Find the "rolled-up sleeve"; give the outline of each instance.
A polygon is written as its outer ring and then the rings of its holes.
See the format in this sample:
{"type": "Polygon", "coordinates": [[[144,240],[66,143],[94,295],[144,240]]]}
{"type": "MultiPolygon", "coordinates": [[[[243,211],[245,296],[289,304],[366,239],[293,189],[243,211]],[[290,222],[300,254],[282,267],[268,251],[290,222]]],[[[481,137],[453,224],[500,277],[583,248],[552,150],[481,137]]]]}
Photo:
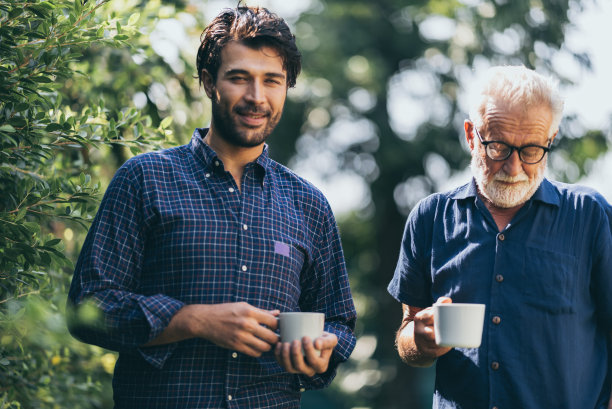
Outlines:
{"type": "Polygon", "coordinates": [[[173,345],[150,348],[138,348],[143,344],[157,337],[166,327],[174,315],[184,304],[180,301],[162,294],[143,295],[138,292],[142,271],[145,240],[143,234],[146,216],[143,206],[141,187],[136,165],[129,161],[119,169],[108,187],[86,239],[77,262],[68,297],[69,309],[72,313],[68,328],[77,339],[115,351],[139,350],[145,360],[160,368],[172,351],[173,345]],[[83,313],[83,308],[89,308],[89,313],[83,313]]]}

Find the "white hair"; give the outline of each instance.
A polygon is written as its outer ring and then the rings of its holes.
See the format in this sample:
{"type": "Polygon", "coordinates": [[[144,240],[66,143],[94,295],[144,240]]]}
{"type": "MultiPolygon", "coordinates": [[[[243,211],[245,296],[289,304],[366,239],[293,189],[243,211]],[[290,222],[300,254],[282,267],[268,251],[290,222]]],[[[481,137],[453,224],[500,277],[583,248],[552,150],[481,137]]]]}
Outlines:
{"type": "Polygon", "coordinates": [[[550,77],[546,77],[534,71],[523,66],[499,66],[489,68],[473,87],[469,104],[469,113],[470,119],[478,129],[484,125],[483,117],[486,113],[487,107],[502,103],[511,109],[520,107],[525,110],[537,106],[547,106],[551,109],[552,119],[549,131],[549,140],[557,132],[563,114],[564,100],[558,90],[558,81],[550,77]]]}

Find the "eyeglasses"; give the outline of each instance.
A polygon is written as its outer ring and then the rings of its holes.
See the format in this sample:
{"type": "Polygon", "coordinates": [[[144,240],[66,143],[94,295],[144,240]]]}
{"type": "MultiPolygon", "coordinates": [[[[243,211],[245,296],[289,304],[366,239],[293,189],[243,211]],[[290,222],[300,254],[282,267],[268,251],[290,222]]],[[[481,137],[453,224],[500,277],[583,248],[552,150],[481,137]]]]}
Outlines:
{"type": "Polygon", "coordinates": [[[473,128],[481,143],[485,148],[486,153],[489,158],[494,161],[503,161],[510,157],[515,150],[518,152],[519,158],[523,163],[530,164],[535,164],[540,162],[544,157],[546,153],[550,151],[550,142],[547,147],[533,144],[530,144],[519,147],[513,146],[501,141],[484,141],[475,126],[473,128]]]}

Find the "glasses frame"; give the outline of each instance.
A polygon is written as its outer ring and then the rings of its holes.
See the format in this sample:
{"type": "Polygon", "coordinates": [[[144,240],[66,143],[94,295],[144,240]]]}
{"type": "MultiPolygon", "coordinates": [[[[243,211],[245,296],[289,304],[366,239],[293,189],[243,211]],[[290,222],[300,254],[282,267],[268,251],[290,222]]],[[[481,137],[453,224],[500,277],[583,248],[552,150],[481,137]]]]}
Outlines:
{"type": "Polygon", "coordinates": [[[482,137],[477,128],[473,125],[473,129],[477,136],[481,144],[485,147],[485,151],[488,158],[494,161],[504,161],[508,159],[512,154],[516,150],[518,154],[520,161],[526,164],[536,164],[542,161],[545,156],[551,149],[551,145],[552,141],[548,142],[548,146],[543,146],[535,144],[530,144],[524,145],[520,147],[514,146],[502,141],[493,140],[491,141],[485,141],[482,137]],[[535,147],[543,149],[544,152],[540,159],[534,162],[529,162],[524,160],[521,154],[523,150],[531,147],[535,147]],[[503,158],[493,158],[489,153],[487,146],[493,143],[501,144],[508,147],[509,151],[507,155],[503,158]]]}

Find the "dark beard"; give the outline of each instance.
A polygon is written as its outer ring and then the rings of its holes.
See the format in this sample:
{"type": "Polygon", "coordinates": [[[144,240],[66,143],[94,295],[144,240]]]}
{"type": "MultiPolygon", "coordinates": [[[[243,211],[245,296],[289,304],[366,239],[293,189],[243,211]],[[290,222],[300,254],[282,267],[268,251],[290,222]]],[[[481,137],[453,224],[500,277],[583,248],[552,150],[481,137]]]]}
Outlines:
{"type": "MultiPolygon", "coordinates": [[[[255,133],[250,133],[250,138],[246,132],[239,131],[236,122],[237,120],[233,118],[231,113],[226,110],[214,99],[211,99],[212,107],[212,122],[214,125],[216,133],[229,144],[240,147],[249,148],[258,146],[262,144],[272,132],[278,123],[282,114],[282,111],[274,117],[268,115],[268,121],[265,127],[262,131],[255,133]]],[[[244,105],[242,106],[237,106],[232,113],[239,114],[243,112],[271,114],[255,106],[244,105]]]]}

